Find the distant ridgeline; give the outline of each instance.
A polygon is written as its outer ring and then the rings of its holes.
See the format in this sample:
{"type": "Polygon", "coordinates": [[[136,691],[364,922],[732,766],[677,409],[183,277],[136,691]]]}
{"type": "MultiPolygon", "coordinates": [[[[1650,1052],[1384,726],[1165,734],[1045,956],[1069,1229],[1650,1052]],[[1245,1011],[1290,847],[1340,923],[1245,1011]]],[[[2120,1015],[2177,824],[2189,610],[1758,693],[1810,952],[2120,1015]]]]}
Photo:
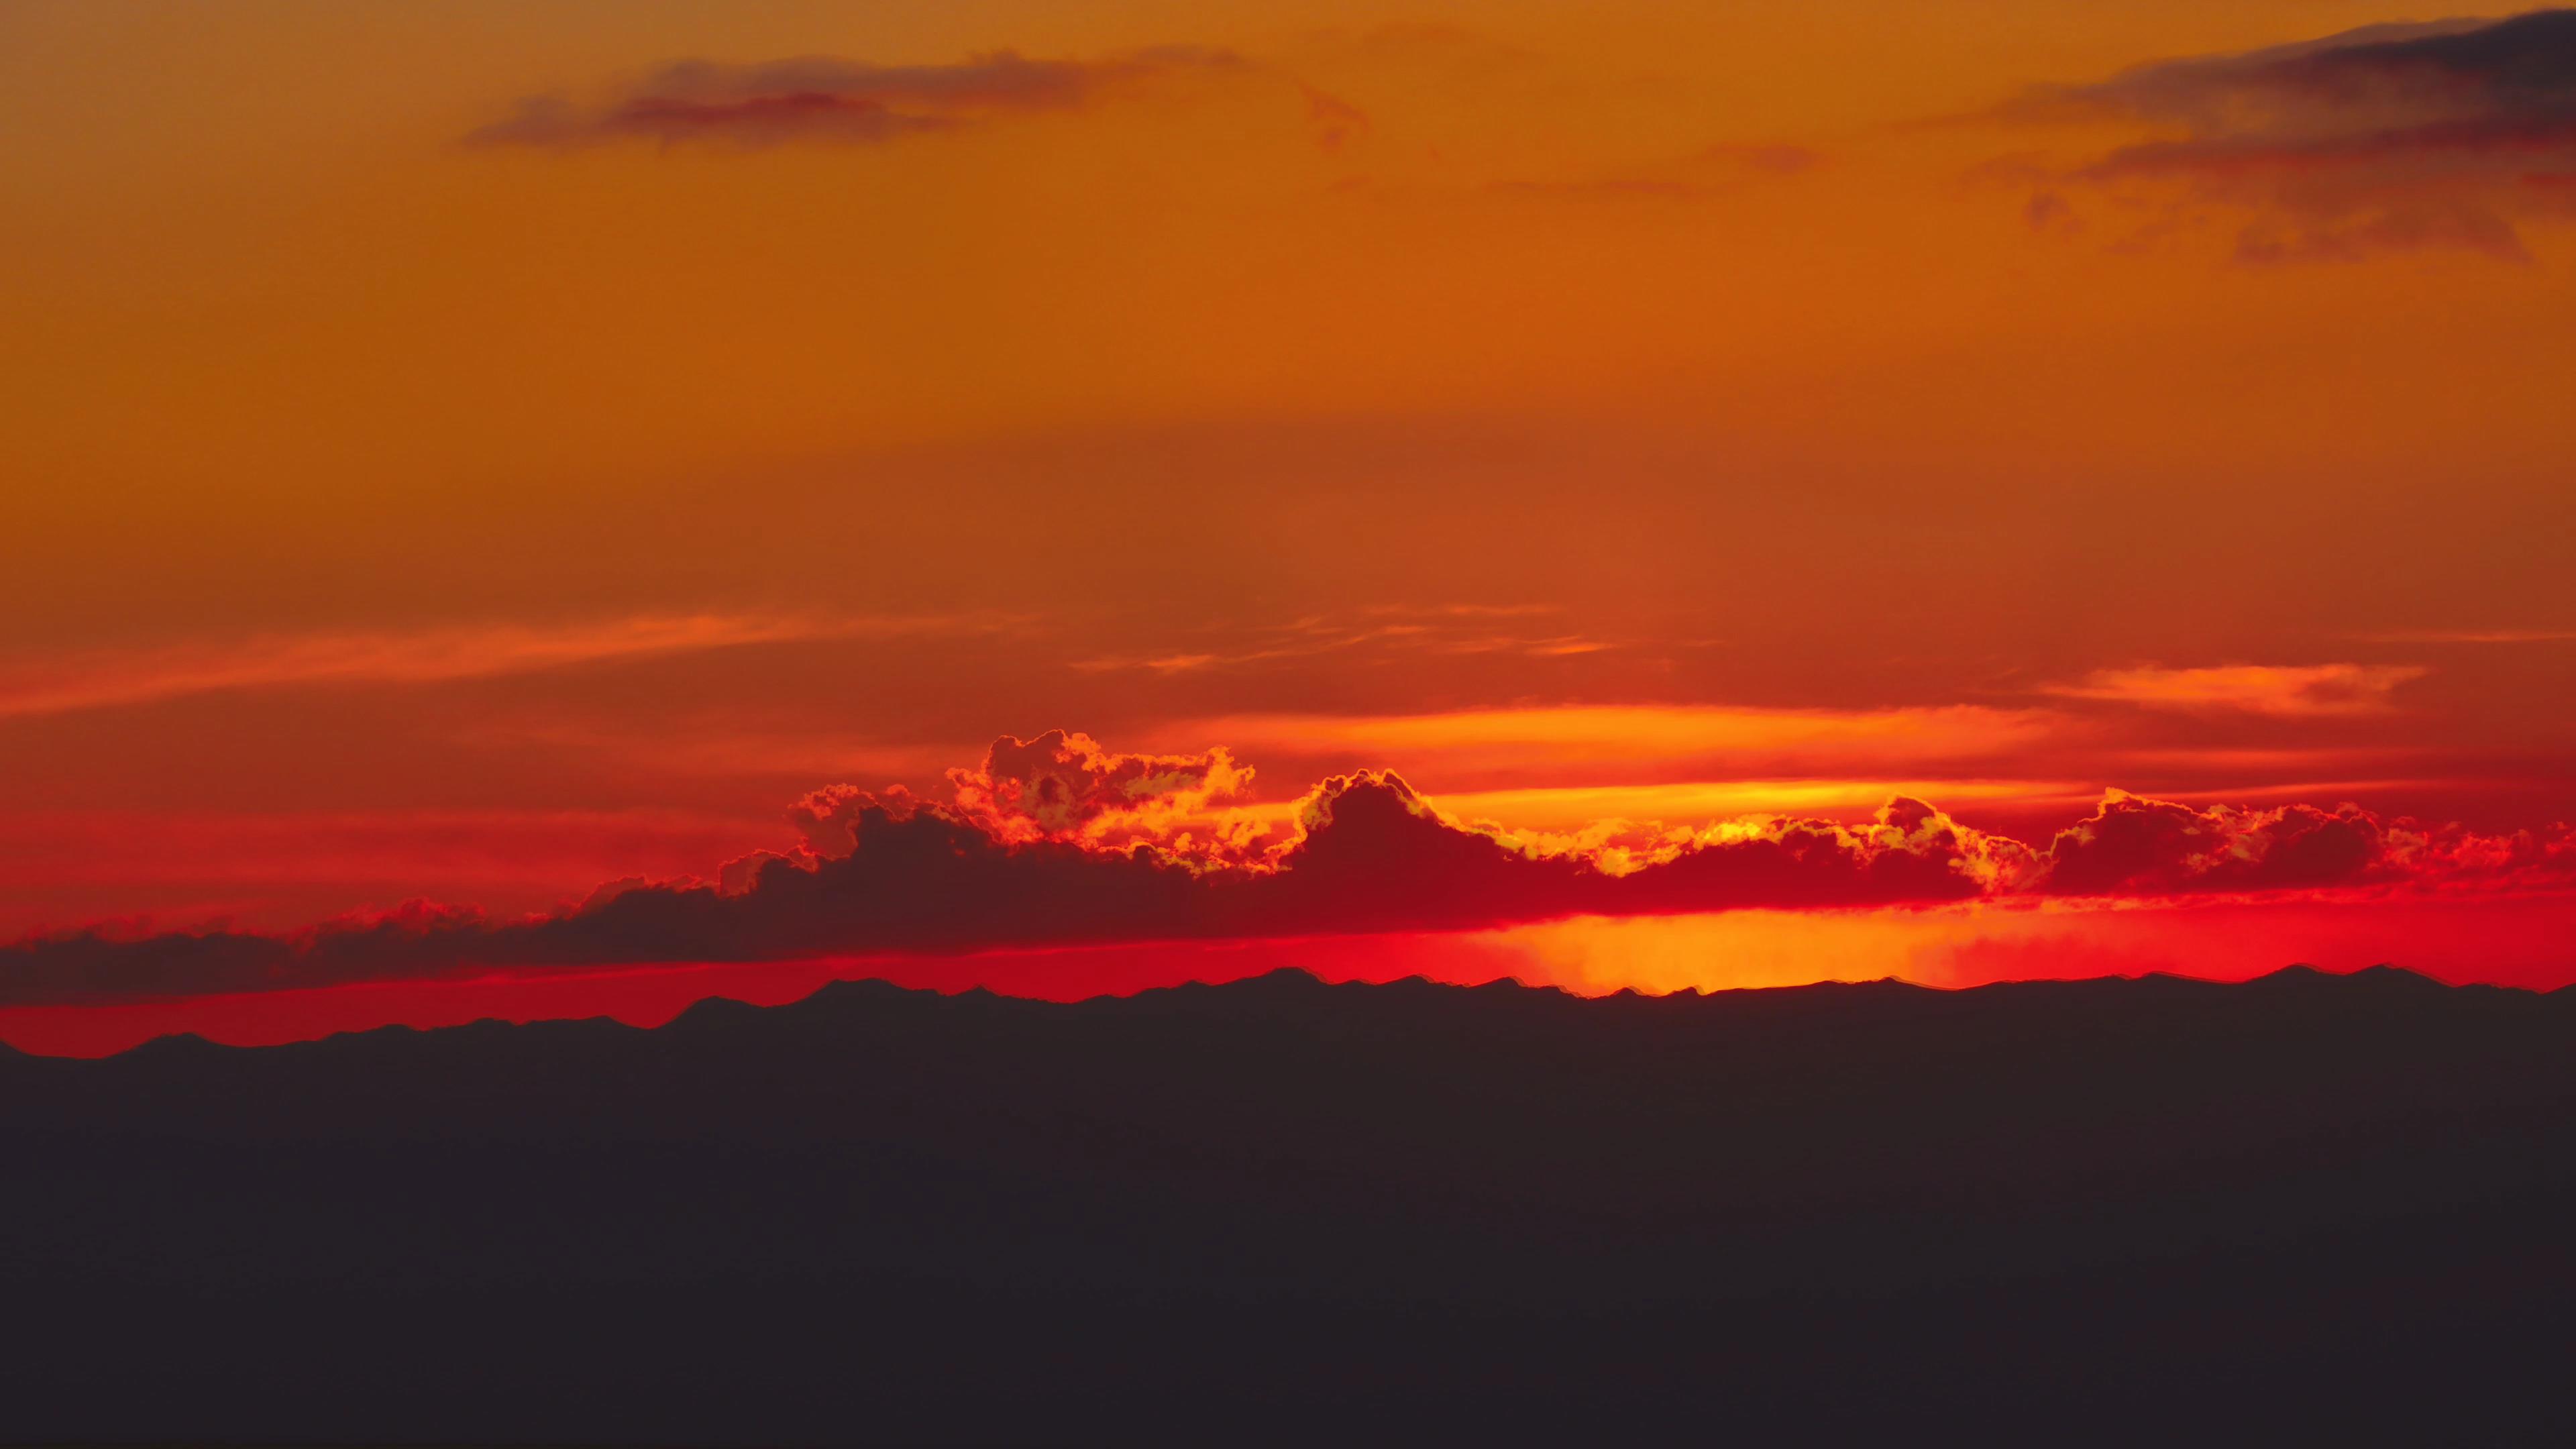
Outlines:
{"type": "Polygon", "coordinates": [[[2576,1429],[2563,1379],[2576,1338],[2576,994],[2452,988],[2386,968],[2339,978],[2297,969],[2234,987],[2158,977],[1939,992],[1890,983],[1594,1002],[1522,987],[1326,986],[1297,973],[1069,1006],[846,983],[776,1010],[711,1001],[650,1032],[599,1021],[376,1032],[253,1051],[172,1038],[96,1063],[0,1055],[0,1281],[13,1341],[0,1360],[0,1438],[792,1444],[948,1441],[1518,1440],[2000,1434],[2075,1443],[2280,1435],[2461,1442],[2547,1441],[2576,1429]]]}

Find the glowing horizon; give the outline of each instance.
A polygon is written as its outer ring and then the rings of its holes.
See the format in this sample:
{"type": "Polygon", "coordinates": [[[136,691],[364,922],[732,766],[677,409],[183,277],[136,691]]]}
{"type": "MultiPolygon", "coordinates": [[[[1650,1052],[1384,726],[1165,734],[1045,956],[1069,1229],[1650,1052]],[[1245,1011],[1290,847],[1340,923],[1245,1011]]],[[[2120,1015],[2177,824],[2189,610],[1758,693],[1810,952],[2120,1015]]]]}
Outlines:
{"type": "Polygon", "coordinates": [[[572,1012],[611,965],[762,991],[828,958],[949,982],[972,959],[1032,993],[1222,969],[1234,944],[1324,940],[1353,974],[1512,969],[1588,991],[1893,974],[1945,984],[2022,974],[2395,960],[2453,980],[2576,981],[2547,929],[2576,885],[2568,396],[2576,381],[2576,10],[2442,17],[2381,0],[1994,5],[1972,23],[1893,0],[1758,0],[1722,7],[1237,0],[1188,12],[993,3],[342,8],[291,1],[211,12],[30,2],[0,16],[0,309],[15,340],[0,397],[0,1023],[203,1007],[246,1031],[314,990],[442,1019],[478,993],[572,1012]],[[852,824],[870,811],[991,877],[914,911],[852,824]],[[779,907],[809,888],[869,905],[779,907]]]}

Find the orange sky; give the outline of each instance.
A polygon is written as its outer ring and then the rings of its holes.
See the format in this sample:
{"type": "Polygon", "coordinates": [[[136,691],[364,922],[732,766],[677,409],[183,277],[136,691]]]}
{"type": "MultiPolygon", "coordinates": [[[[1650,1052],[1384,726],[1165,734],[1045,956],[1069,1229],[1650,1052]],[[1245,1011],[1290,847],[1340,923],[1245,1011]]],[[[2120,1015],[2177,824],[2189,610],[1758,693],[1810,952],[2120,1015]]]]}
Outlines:
{"type": "Polygon", "coordinates": [[[2360,0],[1740,0],[1736,3],[563,4],[10,5],[0,13],[0,933],[232,923],[272,931],[421,896],[513,914],[795,843],[779,811],[830,782],[933,790],[999,735],[1079,728],[1114,750],[1232,751],[1275,820],[1327,773],[1390,766],[1459,818],[1566,835],[1608,817],[1683,827],[1772,812],[1859,823],[1893,793],[2040,846],[2114,787],[2196,805],[2340,804],[2499,834],[2576,818],[2576,608],[2566,587],[2576,361],[2576,54],[2560,29],[2433,26],[2301,61],[2206,62],[2434,12],[2360,0]]]}

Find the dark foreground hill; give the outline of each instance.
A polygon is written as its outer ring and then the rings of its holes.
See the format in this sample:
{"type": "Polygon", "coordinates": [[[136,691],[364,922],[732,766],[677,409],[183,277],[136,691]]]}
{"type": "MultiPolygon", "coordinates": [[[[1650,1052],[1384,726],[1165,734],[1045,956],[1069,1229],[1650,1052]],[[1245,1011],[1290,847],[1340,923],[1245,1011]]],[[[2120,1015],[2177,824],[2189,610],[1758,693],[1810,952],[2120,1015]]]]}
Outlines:
{"type": "Polygon", "coordinates": [[[1,1438],[693,1443],[1795,1440],[2570,1442],[2569,1350],[2576,1347],[2576,995],[2450,988],[2385,970],[2218,986],[2162,978],[1937,992],[1890,984],[1592,1002],[1516,987],[1332,986],[1294,975],[1068,1006],[847,984],[773,1011],[710,1002],[655,1032],[593,1022],[381,1032],[255,1051],[170,1039],[100,1063],[0,1058],[1,1438]]]}

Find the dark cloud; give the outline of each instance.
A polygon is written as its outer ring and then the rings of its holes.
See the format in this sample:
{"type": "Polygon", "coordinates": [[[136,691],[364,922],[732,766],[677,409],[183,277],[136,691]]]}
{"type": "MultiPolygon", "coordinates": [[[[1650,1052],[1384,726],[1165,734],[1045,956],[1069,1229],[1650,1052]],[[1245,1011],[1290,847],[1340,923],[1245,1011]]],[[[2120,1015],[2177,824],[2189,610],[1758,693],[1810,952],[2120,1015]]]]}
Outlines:
{"type": "Polygon", "coordinates": [[[2386,840],[2377,819],[2348,805],[2333,813],[2302,805],[2261,812],[2199,811],[2185,805],[2114,794],[2090,818],[2059,834],[2049,848],[2040,882],[2052,893],[2076,895],[2168,894],[2346,884],[2371,878],[2386,866],[2386,840]]]}
{"type": "Polygon", "coordinates": [[[1367,772],[1328,781],[1304,802],[1295,835],[1266,853],[1183,851],[1142,843],[1103,849],[1063,831],[1010,840],[970,809],[862,795],[842,811],[853,847],[845,857],[772,858],[738,895],[700,886],[623,892],[587,913],[484,933],[492,949],[521,964],[760,959],[881,950],[936,950],[1176,939],[1238,939],[1490,927],[1587,914],[1632,915],[1763,906],[1898,904],[1967,898],[1982,889],[1967,859],[1978,845],[1930,807],[1909,803],[1863,831],[1815,821],[1766,822],[1621,875],[1577,854],[1547,854],[1502,832],[1449,820],[1394,773],[1367,772]]]}
{"type": "Polygon", "coordinates": [[[788,959],[822,955],[1184,939],[1244,939],[1497,926],[1584,914],[1629,915],[1767,905],[1880,904],[1964,898],[1981,887],[1960,865],[1963,837],[1927,806],[1860,832],[1823,822],[1767,822],[1625,874],[1446,818],[1391,772],[1331,779],[1304,802],[1294,834],[1268,847],[1168,829],[1164,843],[1104,843],[1095,827],[1127,802],[1184,799],[1233,768],[1220,751],[1199,757],[1115,756],[1087,748],[1083,737],[1051,734],[1034,741],[1003,740],[979,770],[961,773],[960,804],[839,788],[806,797],[790,815],[808,836],[804,850],[750,857],[716,884],[621,884],[560,915],[511,923],[423,910],[333,923],[285,940],[226,933],[117,941],[87,935],[22,943],[0,954],[0,1001],[77,1000],[258,989],[488,967],[788,959]]]}
{"type": "Polygon", "coordinates": [[[1490,928],[1583,916],[1642,916],[1741,909],[1897,906],[2035,895],[2131,898],[2361,889],[2566,888],[2576,884],[2576,832],[2487,836],[2343,807],[2197,808],[2116,793],[2042,850],[1961,826],[1922,800],[1894,799],[1864,826],[1795,819],[1743,820],[1666,836],[1653,851],[1568,848],[1449,818],[1392,772],[1334,777],[1308,795],[1282,838],[1212,829],[1186,815],[1234,788],[1243,774],[1227,755],[1117,755],[1080,735],[1052,732],[1027,742],[1005,736],[977,769],[955,772],[955,802],[837,787],[808,796],[790,811],[804,846],[737,861],[717,883],[620,883],[555,916],[509,921],[424,906],[332,922],[287,938],[221,932],[119,940],[88,933],[0,947],[0,1003],[134,999],[434,975],[475,969],[758,960],[1181,940],[1220,940],[1490,928]]]}
{"type": "Polygon", "coordinates": [[[695,60],[672,63],[600,105],[583,106],[557,95],[528,99],[513,116],[469,133],[468,144],[562,147],[641,139],[670,144],[703,141],[747,147],[806,141],[870,144],[953,130],[1001,115],[1075,111],[1173,75],[1243,69],[1242,59],[1220,50],[1173,46],[1137,51],[1089,61],[1032,59],[1004,49],[951,64],[886,66],[818,55],[742,66],[695,60]]]}
{"type": "Polygon", "coordinates": [[[2044,123],[2109,120],[2145,124],[2159,134],[2096,156],[2062,180],[2107,189],[2171,182],[2197,202],[2251,210],[2238,235],[2237,254],[2248,261],[2340,259],[2408,248],[2461,248],[2519,260],[2525,253],[2518,223],[2576,210],[2576,10],[2550,10],[2504,19],[2370,27],[2316,41],[2237,55],[2180,59],[2142,66],[2097,84],[2032,92],[2005,109],[2009,118],[2044,123]]]}
{"type": "Polygon", "coordinates": [[[2485,836],[2455,824],[2434,825],[2404,817],[2386,818],[2347,803],[2330,810],[2300,803],[2259,810],[2214,806],[2203,809],[2113,791],[2091,817],[2058,834],[2028,873],[2024,888],[2053,895],[2150,897],[2368,887],[2412,888],[2565,889],[2576,884],[2576,832],[2564,826],[2485,836]]]}

